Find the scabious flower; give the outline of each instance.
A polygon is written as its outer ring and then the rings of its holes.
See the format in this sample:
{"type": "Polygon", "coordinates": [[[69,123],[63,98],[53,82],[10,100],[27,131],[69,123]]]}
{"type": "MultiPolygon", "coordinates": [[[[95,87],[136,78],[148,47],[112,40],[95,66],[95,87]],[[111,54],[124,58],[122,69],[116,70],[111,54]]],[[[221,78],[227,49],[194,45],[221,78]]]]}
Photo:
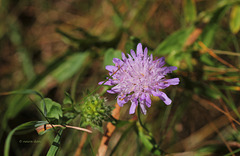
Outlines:
{"type": "Polygon", "coordinates": [[[118,93],[117,100],[118,105],[121,107],[130,100],[131,102],[131,106],[128,114],[134,114],[137,106],[140,105],[141,110],[143,114],[146,114],[146,106],[149,107],[151,106],[151,96],[158,96],[164,103],[168,105],[172,102],[170,98],[163,92],[160,90],[166,88],[171,85],[175,85],[179,84],[179,78],[166,79],[165,75],[177,69],[177,67],[173,66],[167,67],[163,67],[165,63],[165,59],[164,57],[154,60],[152,53],[149,57],[147,47],[143,51],[141,42],[137,46],[136,53],[131,49],[131,56],[129,53],[127,58],[123,52],[122,55],[122,60],[117,58],[113,58],[113,62],[116,66],[109,65],[105,67],[109,72],[110,77],[106,78],[108,79],[104,84],[104,81],[98,83],[106,85],[115,86],[106,92],[113,94],[118,93]]]}

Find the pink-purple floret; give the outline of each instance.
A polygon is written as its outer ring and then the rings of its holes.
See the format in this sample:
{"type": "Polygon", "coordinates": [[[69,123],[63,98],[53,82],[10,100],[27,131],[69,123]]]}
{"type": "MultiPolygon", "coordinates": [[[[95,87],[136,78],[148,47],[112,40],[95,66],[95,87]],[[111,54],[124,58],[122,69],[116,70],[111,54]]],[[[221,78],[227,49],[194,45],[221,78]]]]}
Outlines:
{"type": "MultiPolygon", "coordinates": [[[[147,47],[143,51],[141,42],[137,46],[136,54],[133,49],[130,51],[131,55],[127,54],[128,56],[127,58],[123,52],[122,55],[122,60],[116,58],[112,59],[115,66],[109,65],[105,67],[109,72],[110,77],[108,79],[103,85],[115,86],[106,92],[113,94],[118,94],[117,101],[118,105],[122,107],[126,103],[130,100],[131,102],[131,106],[128,114],[134,114],[136,108],[139,104],[143,114],[146,114],[146,106],[149,107],[151,106],[151,95],[159,97],[165,104],[169,105],[173,101],[163,92],[159,90],[164,89],[172,85],[178,85],[180,81],[179,78],[166,79],[165,75],[177,69],[175,66],[165,67],[162,66],[165,64],[165,59],[164,57],[154,60],[152,54],[149,57],[147,47]]],[[[100,86],[105,81],[101,81],[103,82],[99,82],[100,86]]]]}

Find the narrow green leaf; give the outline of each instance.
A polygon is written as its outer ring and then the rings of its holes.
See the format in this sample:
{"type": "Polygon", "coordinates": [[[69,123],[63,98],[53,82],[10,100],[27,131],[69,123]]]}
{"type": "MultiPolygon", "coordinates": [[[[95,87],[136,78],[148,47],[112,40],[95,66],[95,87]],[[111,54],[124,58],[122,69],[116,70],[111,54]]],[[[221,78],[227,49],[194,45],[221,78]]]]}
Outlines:
{"type": "Polygon", "coordinates": [[[25,89],[27,90],[19,90],[7,92],[0,93],[0,95],[5,95],[20,94],[33,94],[38,95],[42,100],[43,98],[43,97],[39,92],[29,89],[25,89]]]}
{"type": "Polygon", "coordinates": [[[204,55],[203,53],[200,57],[200,61],[201,61],[207,65],[212,66],[214,66],[216,64],[215,60],[213,60],[211,56],[209,56],[206,52],[204,55]]]}
{"type": "Polygon", "coordinates": [[[11,139],[13,135],[16,131],[20,131],[33,130],[38,126],[44,123],[41,121],[29,121],[31,122],[27,122],[20,125],[15,128],[11,131],[10,132],[7,137],[5,142],[4,149],[4,156],[9,156],[9,152],[11,139]]]}
{"type": "Polygon", "coordinates": [[[59,29],[56,29],[56,32],[60,34],[62,37],[63,42],[65,42],[65,43],[70,45],[74,47],[78,47],[80,42],[83,41],[79,39],[63,31],[59,29]]]}
{"type": "Polygon", "coordinates": [[[28,79],[32,79],[35,75],[35,73],[33,67],[33,63],[31,59],[30,52],[27,50],[28,49],[22,46],[18,46],[18,47],[17,51],[20,57],[22,64],[24,72],[28,79]]]}
{"type": "MultiPolygon", "coordinates": [[[[45,80],[47,76],[52,75],[50,74],[54,72],[54,70],[55,70],[63,64],[66,60],[68,58],[75,54],[75,53],[71,51],[67,51],[64,55],[60,57],[55,60],[54,60],[49,64],[44,72],[38,75],[34,78],[28,83],[23,87],[27,89],[30,88],[35,88],[40,89],[44,87],[45,87],[46,82],[44,83],[41,81],[47,81],[45,80]],[[40,85],[40,83],[42,83],[45,85],[40,85]]],[[[17,101],[19,101],[18,99],[17,101]]]]}
{"type": "Polygon", "coordinates": [[[204,29],[201,35],[200,34],[199,40],[203,42],[207,47],[209,47],[213,44],[215,36],[217,35],[216,33],[219,27],[218,23],[220,22],[220,21],[224,16],[230,7],[228,6],[230,5],[222,5],[224,6],[217,8],[211,15],[211,17],[210,21],[204,29]]]}
{"type": "Polygon", "coordinates": [[[164,55],[169,54],[175,51],[180,52],[182,49],[184,45],[184,44],[188,37],[194,29],[194,27],[190,27],[188,28],[182,29],[177,31],[172,34],[167,38],[160,44],[158,46],[155,50],[154,53],[158,54],[159,55],[164,55]]]}
{"type": "Polygon", "coordinates": [[[201,148],[196,151],[196,156],[211,155],[212,155],[216,152],[218,147],[213,145],[208,145],[210,146],[206,146],[201,148]]]}
{"type": "MultiPolygon", "coordinates": [[[[66,58],[67,58],[74,54],[72,51],[67,51],[64,55],[58,58],[49,64],[46,70],[41,74],[36,76],[23,87],[25,89],[32,89],[34,88],[38,90],[46,86],[47,83],[49,79],[49,75],[64,62],[65,62],[66,58]]],[[[9,97],[7,100],[9,101],[7,107],[6,113],[4,114],[3,119],[1,125],[4,130],[7,126],[8,120],[13,118],[22,110],[30,104],[30,100],[25,97],[26,96],[19,95],[17,96],[13,97],[15,98],[9,97]]],[[[46,111],[44,111],[45,117],[46,115],[46,111]]],[[[20,94],[22,93],[17,93],[20,94]]]]}
{"type": "Polygon", "coordinates": [[[184,0],[183,3],[184,15],[186,23],[193,23],[195,21],[197,12],[196,11],[196,5],[194,0],[184,0]]]}
{"type": "Polygon", "coordinates": [[[33,152],[32,153],[33,156],[38,156],[43,155],[41,154],[46,152],[44,152],[46,148],[46,144],[50,144],[48,143],[51,142],[53,139],[54,141],[54,133],[48,133],[42,136],[41,137],[41,143],[35,145],[37,146],[33,147],[35,148],[33,152]]]}
{"type": "Polygon", "coordinates": [[[88,51],[83,53],[77,53],[67,58],[64,63],[63,63],[56,69],[51,73],[52,76],[60,82],[62,82],[67,79],[71,77],[77,72],[78,72],[81,67],[87,62],[89,55],[88,51]]]}
{"type": "Polygon", "coordinates": [[[121,27],[123,22],[121,18],[121,17],[116,14],[112,17],[113,19],[113,20],[116,25],[116,26],[121,27]]]}
{"type": "Polygon", "coordinates": [[[239,151],[240,153],[240,148],[239,148],[223,156],[231,156],[238,153],[239,151]]]}
{"type": "Polygon", "coordinates": [[[227,95],[227,96],[222,93],[221,91],[221,87],[219,86],[211,85],[210,87],[215,90],[216,93],[219,94],[224,101],[235,113],[238,117],[239,119],[240,117],[240,113],[239,113],[236,105],[229,91],[227,90],[225,90],[225,91],[227,95]]]}
{"type": "Polygon", "coordinates": [[[119,50],[115,50],[112,48],[111,48],[107,50],[104,55],[104,67],[107,65],[114,65],[112,61],[114,57],[115,58],[121,58],[121,51],[119,50]]]}
{"type": "Polygon", "coordinates": [[[123,18],[118,8],[118,6],[116,6],[113,2],[109,1],[108,1],[111,5],[114,11],[114,13],[113,18],[112,16],[114,23],[117,25],[115,26],[121,27],[123,23],[123,18]]]}
{"type": "Polygon", "coordinates": [[[240,5],[236,5],[232,7],[232,10],[230,16],[230,27],[231,31],[235,34],[239,32],[240,28],[240,16],[239,18],[240,12],[240,5]]]}
{"type": "Polygon", "coordinates": [[[208,47],[212,45],[214,41],[214,38],[216,34],[217,29],[218,31],[219,25],[216,23],[212,23],[208,25],[204,28],[204,29],[202,34],[199,36],[201,37],[199,37],[202,42],[208,47]]]}
{"type": "MultiPolygon", "coordinates": [[[[222,89],[236,91],[240,91],[240,86],[228,86],[222,85],[224,86],[218,86],[219,89],[222,89]]],[[[239,79],[239,81],[240,81],[240,80],[239,79]]]]}
{"type": "Polygon", "coordinates": [[[39,126],[49,123],[46,121],[37,121],[37,124],[36,122],[35,127],[39,127],[39,126]]]}
{"type": "Polygon", "coordinates": [[[47,154],[47,156],[55,156],[57,154],[60,144],[60,140],[62,135],[63,129],[60,129],[58,133],[57,134],[57,135],[54,140],[47,154]]]}
{"type": "Polygon", "coordinates": [[[26,90],[19,90],[7,92],[0,93],[0,95],[6,95],[21,94],[34,94],[40,97],[43,101],[43,110],[45,117],[47,113],[46,106],[46,105],[43,99],[45,98],[38,92],[34,90],[28,89],[24,89],[26,90]]]}

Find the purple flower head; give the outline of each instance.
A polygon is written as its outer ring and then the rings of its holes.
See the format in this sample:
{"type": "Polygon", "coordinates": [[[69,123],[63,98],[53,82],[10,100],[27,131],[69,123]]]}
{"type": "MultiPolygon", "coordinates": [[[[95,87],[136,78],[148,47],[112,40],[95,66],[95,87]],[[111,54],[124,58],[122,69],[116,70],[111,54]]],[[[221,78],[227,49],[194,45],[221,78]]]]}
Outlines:
{"type": "MultiPolygon", "coordinates": [[[[149,57],[147,47],[143,51],[141,42],[137,46],[136,53],[131,49],[131,56],[129,53],[127,58],[123,52],[122,55],[122,60],[117,58],[113,58],[113,62],[116,66],[109,65],[105,67],[109,72],[110,77],[104,84],[104,85],[115,86],[106,92],[113,94],[118,93],[117,100],[118,105],[122,107],[126,103],[130,100],[131,102],[131,106],[128,114],[134,114],[137,106],[140,105],[141,110],[143,114],[146,114],[146,106],[149,107],[151,106],[151,96],[158,96],[164,103],[168,105],[173,101],[169,98],[166,94],[160,90],[168,87],[171,85],[175,85],[179,84],[179,78],[166,79],[165,75],[172,72],[178,68],[174,66],[167,67],[163,67],[165,63],[164,57],[154,60],[152,54],[149,57]]],[[[103,81],[98,83],[103,84],[103,81]]]]}

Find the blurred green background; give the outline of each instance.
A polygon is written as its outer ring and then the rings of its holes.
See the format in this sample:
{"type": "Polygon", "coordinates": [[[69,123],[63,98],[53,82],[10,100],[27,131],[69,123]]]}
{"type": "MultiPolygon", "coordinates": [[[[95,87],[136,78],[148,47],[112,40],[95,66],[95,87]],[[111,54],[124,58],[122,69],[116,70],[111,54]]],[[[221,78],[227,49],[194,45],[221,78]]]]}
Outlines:
{"type": "MultiPolygon", "coordinates": [[[[64,98],[64,91],[69,92],[75,101],[79,103],[88,90],[92,91],[98,86],[98,82],[104,80],[107,74],[104,66],[112,63],[112,58],[121,56],[121,51],[128,53],[140,42],[150,50],[154,57],[166,57],[167,65],[177,66],[178,70],[168,77],[180,77],[180,85],[168,87],[165,91],[173,101],[172,105],[168,106],[158,99],[153,98],[153,103],[144,119],[145,124],[151,131],[160,148],[170,153],[183,152],[184,155],[221,155],[239,152],[240,144],[239,120],[240,98],[240,0],[141,0],[137,1],[119,0],[90,0],[86,1],[82,0],[35,1],[25,0],[18,1],[14,0],[0,0],[0,93],[15,90],[32,89],[41,92],[44,96],[61,103],[64,98]],[[230,112],[232,117],[228,117],[230,112]]],[[[45,120],[36,108],[33,103],[39,104],[40,99],[35,95],[10,95],[8,96],[0,96],[0,141],[0,156],[4,150],[4,143],[7,135],[11,129],[25,122],[35,120],[45,120]]],[[[128,130],[126,126],[116,130],[109,144],[107,155],[129,156],[134,155],[152,155],[141,142],[133,129],[128,130]]],[[[55,134],[50,132],[40,137],[36,132],[22,135],[14,135],[11,144],[10,155],[46,155],[55,134]],[[36,143],[20,143],[20,140],[36,140],[36,143]]],[[[58,155],[74,155],[78,147],[83,133],[72,129],[64,131],[58,155]]],[[[82,155],[96,155],[102,134],[95,129],[93,134],[88,135],[81,152],[82,155]]],[[[133,116],[128,114],[129,105],[127,103],[121,110],[120,120],[130,120],[133,116]]],[[[114,107],[116,95],[107,94],[103,95],[108,98],[108,104],[114,107]]],[[[78,118],[70,124],[78,127],[78,118]]]]}

